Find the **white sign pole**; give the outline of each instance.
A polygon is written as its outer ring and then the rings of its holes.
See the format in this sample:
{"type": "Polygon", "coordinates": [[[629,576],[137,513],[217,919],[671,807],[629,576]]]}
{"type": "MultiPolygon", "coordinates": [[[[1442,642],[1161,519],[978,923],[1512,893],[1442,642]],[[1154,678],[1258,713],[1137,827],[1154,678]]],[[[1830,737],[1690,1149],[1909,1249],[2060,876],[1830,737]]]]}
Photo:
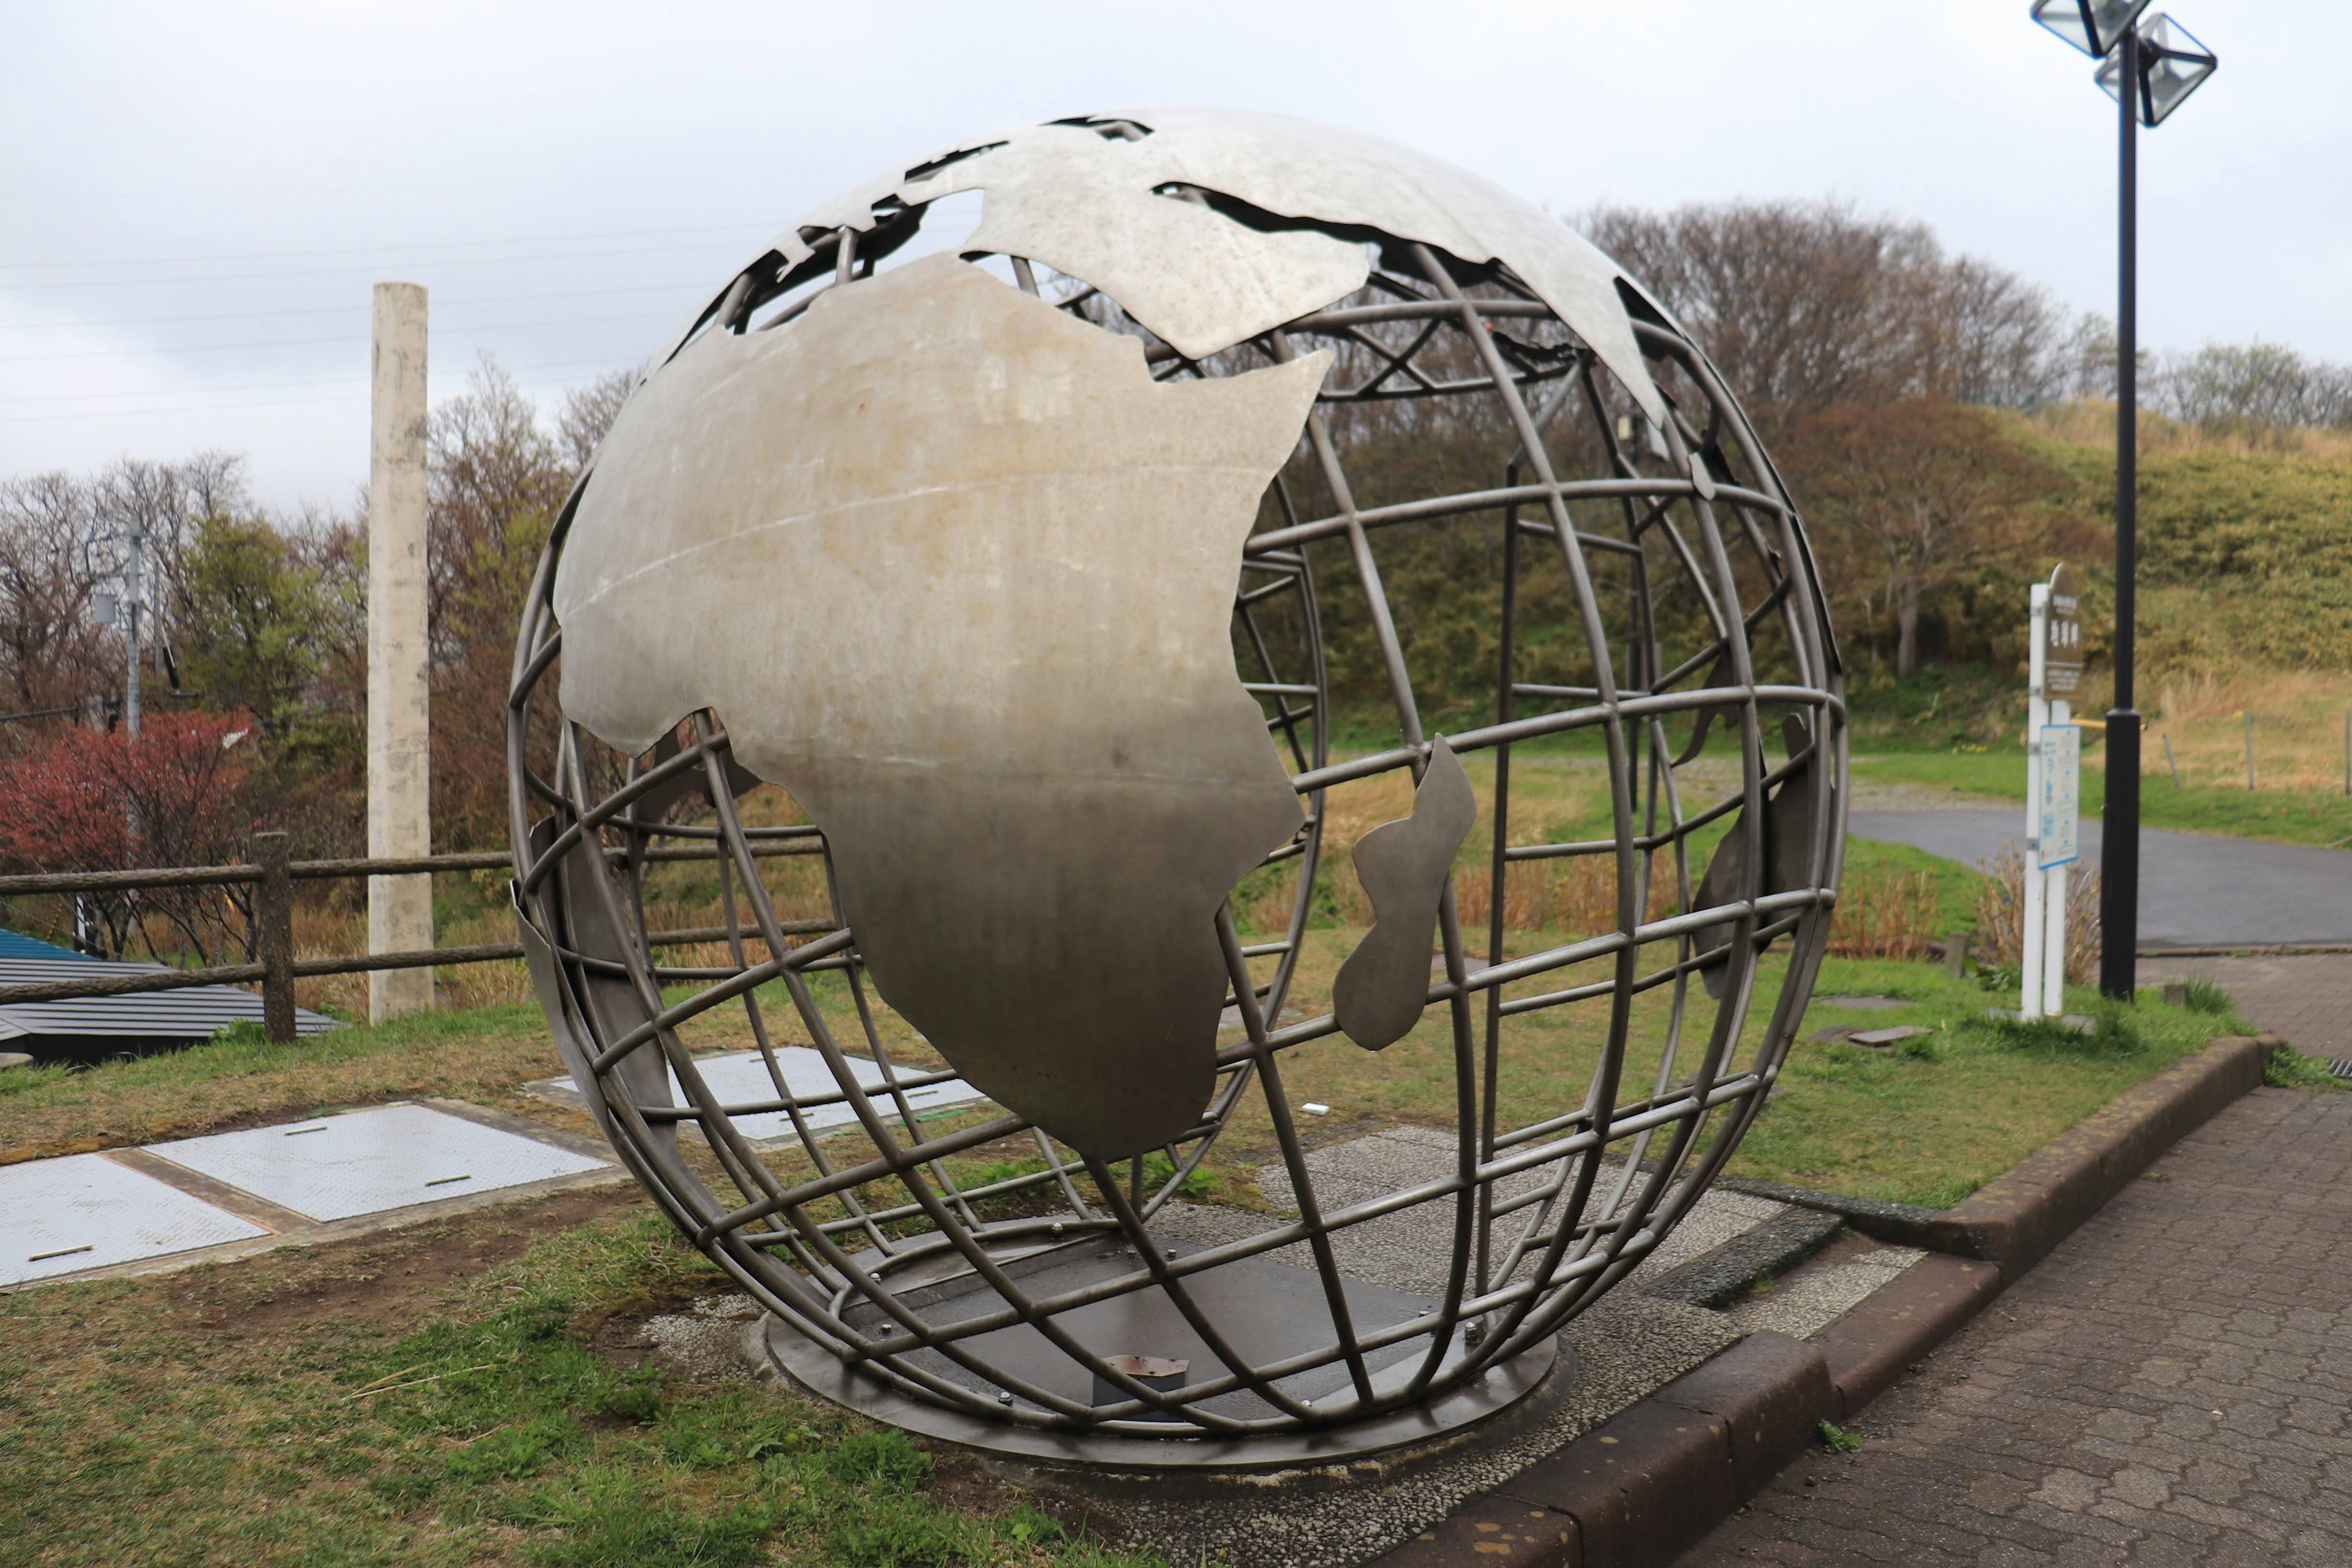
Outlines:
{"type": "Polygon", "coordinates": [[[2078,813],[2080,732],[2071,725],[2071,704],[2063,699],[2048,700],[2048,727],[2044,730],[2040,761],[2043,784],[2043,809],[2038,833],[2044,879],[2044,976],[2042,994],[2045,1016],[2063,1015],[2064,968],[2067,940],[2067,868],[2075,855],[2075,820],[2078,813]]]}
{"type": "Polygon", "coordinates": [[[2049,590],[2046,584],[2034,584],[2030,597],[2029,714],[2026,732],[2028,766],[2025,847],[2021,882],[2021,1016],[2029,1020],[2043,1016],[2045,898],[2047,879],[2041,868],[2039,835],[2042,802],[2041,751],[2043,732],[2048,723],[2048,704],[2044,696],[2046,626],[2049,590]]]}
{"type": "Polygon", "coordinates": [[[2081,587],[2071,569],[2062,564],[2053,571],[2041,604],[2038,676],[2043,723],[2037,750],[2039,816],[2033,835],[2037,841],[2032,869],[2042,879],[2042,1004],[2044,1016],[2063,1016],[2067,932],[2067,870],[2078,855],[2081,734],[2071,720],[2071,699],[2082,680],[2083,642],[2081,587]]]}

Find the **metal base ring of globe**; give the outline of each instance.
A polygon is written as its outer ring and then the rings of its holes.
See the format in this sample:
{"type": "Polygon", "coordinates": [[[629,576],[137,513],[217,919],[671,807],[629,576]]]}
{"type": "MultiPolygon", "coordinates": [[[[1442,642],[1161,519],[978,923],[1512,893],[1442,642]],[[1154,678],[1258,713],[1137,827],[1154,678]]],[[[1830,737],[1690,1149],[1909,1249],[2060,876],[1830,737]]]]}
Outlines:
{"type": "Polygon", "coordinates": [[[719,288],[653,358],[553,529],[520,625],[509,731],[517,910],[538,991],[567,1064],[612,1144],[675,1225],[770,1316],[766,1343],[803,1389],[937,1436],[1017,1455],[1180,1465],[1370,1451],[1467,1428],[1542,1383],[1564,1327],[1652,1257],[1727,1160],[1770,1091],[1826,945],[1845,815],[1843,684],[1802,526],[1748,421],[1706,360],[1633,279],[1557,220],[1473,174],[1374,139],[1276,116],[1163,108],[1003,132],[900,168],[810,215],[719,288]]]}

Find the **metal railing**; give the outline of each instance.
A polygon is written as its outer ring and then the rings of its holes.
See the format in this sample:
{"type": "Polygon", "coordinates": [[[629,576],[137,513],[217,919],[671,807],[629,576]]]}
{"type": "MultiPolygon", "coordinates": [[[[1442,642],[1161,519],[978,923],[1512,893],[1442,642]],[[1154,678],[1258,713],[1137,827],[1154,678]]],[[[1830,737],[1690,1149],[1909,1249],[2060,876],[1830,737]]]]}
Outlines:
{"type": "MultiPolygon", "coordinates": [[[[258,888],[252,920],[254,963],[98,975],[83,980],[0,985],[0,1006],[166,991],[215,984],[260,984],[265,1034],[275,1044],[296,1039],[295,980],[302,978],[515,960],[524,956],[520,942],[378,953],[297,958],[293,956],[292,887],[295,882],[512,868],[512,858],[504,850],[405,858],[291,861],[284,832],[254,835],[254,862],[238,865],[0,876],[0,898],[131,891],[164,888],[251,885],[258,888]]],[[[727,927],[648,932],[649,947],[725,939],[727,927]]],[[[718,851],[712,848],[663,847],[638,850],[636,858],[646,861],[714,860],[718,851]]],[[[806,934],[835,928],[832,921],[783,921],[787,934],[806,934]]],[[[809,853],[798,845],[757,845],[750,852],[756,856],[809,853]]],[[[617,860],[626,852],[606,849],[617,860]]]]}

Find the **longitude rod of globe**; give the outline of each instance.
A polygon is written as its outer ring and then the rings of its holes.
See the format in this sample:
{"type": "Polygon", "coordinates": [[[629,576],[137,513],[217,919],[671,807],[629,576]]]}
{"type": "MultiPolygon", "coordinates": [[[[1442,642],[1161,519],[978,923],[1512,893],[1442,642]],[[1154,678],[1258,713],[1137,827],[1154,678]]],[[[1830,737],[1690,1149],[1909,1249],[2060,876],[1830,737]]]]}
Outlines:
{"type": "MultiPolygon", "coordinates": [[[[1696,1129],[1696,1118],[1693,1121],[1683,1121],[1677,1124],[1677,1148],[1670,1156],[1658,1163],[1658,1174],[1651,1186],[1651,1193],[1637,1212],[1644,1215],[1655,1198],[1659,1184],[1679,1166],[1679,1161],[1689,1140],[1689,1133],[1696,1129]]],[[[1717,1039],[1722,1039],[1724,1033],[1723,1025],[1745,1005],[1745,989],[1734,994],[1734,1008],[1724,1008],[1717,1014],[1717,1039]]],[[[1673,1217],[1679,1217],[1679,1208],[1686,1208],[1692,1199],[1696,1199],[1696,1182],[1682,1186],[1682,1199],[1677,1205],[1677,1211],[1670,1211],[1666,1223],[1673,1223],[1673,1217]]],[[[1743,748],[1743,759],[1745,769],[1751,776],[1745,782],[1748,794],[1755,790],[1755,778],[1751,778],[1755,771],[1751,758],[1756,756],[1751,748],[1743,748]]],[[[1703,523],[1717,555],[1722,555],[1722,538],[1712,531],[1712,520],[1703,520],[1703,523]]],[[[1543,1314],[1543,1317],[1552,1317],[1557,1322],[1557,1317],[1563,1317],[1574,1306],[1570,1300],[1556,1303],[1560,1311],[1554,1311],[1550,1314],[1543,1314]]],[[[1703,384],[1703,387],[1713,405],[1722,407],[1722,399],[1719,395],[1719,388],[1703,384]]],[[[1632,1173],[1638,1152],[1631,1152],[1628,1155],[1628,1176],[1632,1173]]],[[[1712,1078],[1712,1073],[1703,1068],[1703,1075],[1700,1079],[1700,1087],[1712,1078]]],[[[1710,1051],[1710,1060],[1719,1055],[1723,1047],[1711,1047],[1710,1051]]],[[[1736,600],[1736,583],[1726,583],[1732,594],[1736,600]]],[[[1677,454],[1685,464],[1690,458],[1685,454],[1677,454]]],[[[1670,439],[1674,439],[1680,434],[1670,431],[1670,439]]],[[[1595,1281],[1596,1286],[1604,1286],[1607,1281],[1595,1281]]],[[[1679,985],[1679,975],[1677,975],[1677,985],[1679,985]]],[[[1726,561],[1718,564],[1727,564],[1726,561]]]]}
{"type": "MultiPolygon", "coordinates": [[[[1830,662],[1833,655],[1810,568],[1810,555],[1795,528],[1794,510],[1785,498],[1779,510],[1783,582],[1791,587],[1782,614],[1798,681],[1834,693],[1840,684],[1830,662]]],[[[1845,794],[1830,786],[1842,773],[1848,734],[1839,710],[1825,706],[1812,732],[1814,795],[1808,873],[1814,888],[1835,887],[1843,861],[1845,794]],[[1821,765],[1833,737],[1840,765],[1835,771],[1821,765]]],[[[1718,409],[1727,411],[1738,425],[1736,436],[1745,452],[1762,450],[1743,415],[1703,357],[1691,356],[1684,366],[1702,385],[1718,409]]],[[[1749,508],[1738,510],[1759,562],[1770,562],[1749,508]]],[[[1804,987],[1784,987],[1780,1008],[1801,1013],[1804,987]]],[[[1818,904],[1806,919],[1826,920],[1829,914],[1818,904]]],[[[1793,1016],[1785,1027],[1794,1028],[1793,1016]]],[[[1759,479],[1774,482],[1766,473],[1759,479]]]]}
{"type": "MultiPolygon", "coordinates": [[[[803,1151],[821,1173],[831,1173],[831,1162],[810,1134],[804,1113],[785,1079],[765,1025],[764,1012],[755,989],[743,994],[745,1010],[761,1058],[803,1151]]],[[[727,789],[725,770],[713,747],[715,725],[707,712],[696,714],[691,721],[698,748],[704,760],[704,787],[714,805],[724,798],[731,808],[731,792],[727,789]]],[[[731,957],[739,970],[747,966],[733,886],[737,874],[734,858],[723,854],[719,859],[720,895],[731,957]]],[[[887,1237],[867,1215],[862,1199],[854,1192],[843,1194],[844,1205],[881,1247],[887,1248],[887,1237]]]]}
{"type": "MultiPolygon", "coordinates": [[[[1319,858],[1325,795],[1310,791],[1308,820],[1302,829],[1302,849],[1292,912],[1276,973],[1265,988],[1265,1015],[1278,1019],[1303,947],[1319,858]]],[[[1168,1150],[1172,1172],[1143,1210],[1147,1219],[1168,1203],[1204,1159],[1255,1076],[1255,1061],[1235,1064],[1203,1119],[1211,1130],[1196,1141],[1190,1153],[1179,1160],[1173,1145],[1168,1150]]],[[[1313,765],[1328,760],[1328,680],[1318,637],[1307,638],[1314,696],[1307,715],[1313,722],[1313,765]]],[[[1247,594],[1237,599],[1237,613],[1270,684],[1285,684],[1247,594]]],[[[1301,626],[1319,626],[1310,569],[1302,553],[1296,565],[1282,569],[1291,588],[1298,595],[1301,626]]],[[[1294,762],[1303,772],[1309,764],[1309,754],[1299,743],[1296,721],[1286,697],[1276,699],[1294,762]]],[[[1286,489],[1277,474],[1273,489],[1286,515],[1294,515],[1286,489]]],[[[1244,561],[1244,570],[1269,568],[1244,561]]]]}
{"type": "MultiPolygon", "coordinates": [[[[1497,745],[1491,825],[1488,964],[1499,964],[1504,959],[1507,906],[1508,828],[1510,785],[1510,743],[1497,745]]],[[[1507,725],[1514,714],[1518,545],[1521,528],[1517,502],[1505,506],[1501,519],[1504,552],[1496,722],[1507,725]]],[[[1478,1161],[1482,1163],[1494,1158],[1500,1089],[1501,988],[1487,990],[1478,1118],[1478,1161]]],[[[1477,1194],[1475,1290],[1484,1296],[1493,1281],[1492,1249],[1495,1217],[1492,1184],[1480,1184],[1477,1194]]],[[[1576,388],[1572,382],[1536,420],[1538,429],[1545,428],[1562,412],[1576,388]]],[[[1521,450],[1505,465],[1505,489],[1516,489],[1525,453],[1521,450]]],[[[1579,356],[1590,395],[1590,357],[1579,356]]],[[[1523,1237],[1541,1221],[1546,1205],[1523,1229],[1523,1237]]],[[[1596,420],[1605,434],[1606,419],[1596,420]]]]}
{"type": "MultiPolygon", "coordinates": [[[[1645,800],[1644,833],[1638,847],[1643,851],[1633,897],[1637,907],[1646,908],[1649,890],[1651,845],[1655,838],[1660,784],[1672,779],[1670,769],[1662,782],[1656,762],[1664,756],[1663,721],[1654,716],[1634,725],[1646,770],[1633,774],[1633,789],[1638,800],[1645,800]]],[[[1628,639],[1631,685],[1637,690],[1648,688],[1647,673],[1662,661],[1648,631],[1647,547],[1630,556],[1629,594],[1633,606],[1628,639]]],[[[1654,1097],[1664,1091],[1679,1052],[1690,966],[1683,962],[1674,969],[1674,1000],[1652,1091],[1654,1097]]],[[[1620,1215],[1653,1131],[1644,1129],[1622,1158],[1619,1180],[1600,1213],[1602,1219],[1620,1215]]],[[[1672,528],[1671,500],[1654,504],[1645,514],[1628,497],[1622,501],[1629,539],[1638,542],[1646,524],[1655,523],[1679,545],[1679,533],[1672,528]]],[[[1686,867],[1686,837],[1680,830],[1672,835],[1678,864],[1686,867]]],[[[1605,439],[1605,443],[1621,472],[1633,471],[1612,439],[1605,439]]],[[[1678,960],[1688,960],[1693,936],[1687,932],[1675,939],[1678,960]]],[[[1685,545],[1680,552],[1684,564],[1692,566],[1685,545]]],[[[1651,1200],[1645,1196],[1638,1213],[1646,1211],[1651,1200]]]]}
{"type": "MultiPolygon", "coordinates": [[[[1475,1082],[1468,999],[1459,984],[1467,973],[1450,875],[1440,885],[1438,914],[1447,974],[1455,993],[1447,1002],[1457,1071],[1456,1171],[1465,1184],[1454,1195],[1454,1232],[1439,1321],[1422,1365],[1408,1385],[1413,1397],[1428,1385],[1449,1345],[1474,1242],[1476,1208],[1475,1129],[1479,1120],[1474,1096],[1475,1082]]],[[[1346,534],[1380,640],[1406,745],[1417,753],[1411,769],[1417,784],[1426,769],[1427,760],[1412,683],[1369,541],[1360,526],[1351,526],[1346,534]]],[[[1340,512],[1352,515],[1355,502],[1319,407],[1308,418],[1308,436],[1340,512]]],[[[1343,1339],[1352,1339],[1352,1328],[1337,1318],[1346,1298],[1325,1236],[1318,1243],[1318,1258],[1343,1339]]],[[[1286,333],[1276,332],[1269,339],[1280,357],[1292,355],[1286,333]]],[[[1433,319],[1415,341],[1414,349],[1430,342],[1439,323],[1433,319]]],[[[1264,1079],[1269,1109],[1276,1109],[1280,1099],[1273,1080],[1264,1079]]],[[[1276,1110],[1277,1130],[1288,1124],[1287,1106],[1276,1110]]],[[[1374,383],[1395,372],[1398,363],[1392,357],[1374,383]]],[[[1261,1070],[1271,1074],[1275,1064],[1267,1058],[1261,1070]]],[[[1300,1176],[1294,1172],[1294,1191],[1300,1190],[1300,1176]]],[[[1369,1383],[1363,1384],[1363,1398],[1370,1399],[1369,1383]]]]}
{"type": "MultiPolygon", "coordinates": [[[[1488,964],[1500,964],[1505,955],[1511,744],[1506,741],[1496,748],[1488,898],[1490,908],[1488,964]]],[[[1505,507],[1501,525],[1504,556],[1498,649],[1496,724],[1507,725],[1514,715],[1514,693],[1519,521],[1517,503],[1505,507]]],[[[1479,1155],[1481,1163],[1493,1159],[1498,1113],[1502,990],[1491,987],[1487,994],[1482,1074],[1479,1155]]],[[[1482,1185],[1479,1198],[1476,1289],[1482,1295],[1492,1287],[1493,1196],[1491,1186],[1482,1185]]],[[[1519,465],[1516,458],[1506,467],[1506,489],[1516,488],[1519,465]]]]}
{"type": "MultiPolygon", "coordinates": [[[[1649,786],[1643,837],[1645,846],[1657,838],[1657,818],[1662,800],[1676,830],[1670,836],[1678,906],[1688,909],[1692,899],[1687,836],[1682,829],[1684,816],[1662,718],[1651,717],[1643,726],[1649,786]]],[[[1635,672],[1635,686],[1654,690],[1659,681],[1657,665],[1663,662],[1647,571],[1647,546],[1634,560],[1636,616],[1647,658],[1644,668],[1635,672]]],[[[1692,936],[1677,937],[1677,958],[1666,1037],[1654,1094],[1662,1093],[1679,1046],[1686,1016],[1692,936]]],[[[1693,557],[1664,505],[1650,511],[1720,634],[1722,616],[1693,557]]],[[[1612,467],[1623,478],[1638,473],[1611,428],[1589,357],[1580,371],[1587,399],[1612,467]]],[[[1629,539],[1641,543],[1646,527],[1642,510],[1629,495],[1621,500],[1629,539]]],[[[1648,908],[1651,855],[1645,847],[1638,900],[1648,908]]]]}
{"type": "MultiPolygon", "coordinates": [[[[1552,488],[1557,481],[1541,437],[1481,316],[1463,294],[1448,271],[1425,245],[1412,247],[1415,259],[1432,285],[1459,309],[1463,328],[1484,363],[1538,481],[1552,488]]],[[[1603,621],[1589,570],[1564,500],[1554,488],[1545,500],[1572,584],[1602,702],[1613,707],[1617,696],[1603,621]]],[[[1621,846],[1618,856],[1620,931],[1630,935],[1639,922],[1633,900],[1632,804],[1626,797],[1628,762],[1622,722],[1613,715],[1603,723],[1611,776],[1612,824],[1621,846]]],[[[1622,991],[1612,1000],[1611,1020],[1591,1096],[1596,1122],[1610,1120],[1631,1020],[1630,993],[1622,991]]],[[[1491,1363],[1528,1312],[1524,1306],[1516,1310],[1472,1352],[1472,1357],[1491,1363]]],[[[1567,1213],[1581,1215],[1601,1164],[1601,1152],[1597,1147],[1582,1160],[1567,1213]]],[[[1549,1278],[1570,1243],[1570,1226],[1563,1226],[1544,1258],[1541,1275],[1549,1278]]],[[[1633,947],[1629,942],[1616,956],[1620,985],[1629,986],[1635,976],[1633,947]]]]}
{"type": "MultiPolygon", "coordinates": [[[[1750,810],[1743,821],[1750,854],[1750,883],[1760,893],[1768,868],[1763,857],[1761,802],[1764,784],[1758,772],[1763,755],[1760,721],[1752,694],[1743,707],[1742,719],[1749,732],[1743,737],[1743,795],[1750,810]]],[[[1717,1027],[1699,1081],[1703,1085],[1714,1079],[1743,1021],[1752,983],[1753,964],[1759,953],[1751,914],[1747,927],[1734,930],[1735,952],[1748,961],[1746,973],[1736,961],[1729,985],[1738,994],[1738,1005],[1719,1011],[1717,1027]]],[[[1738,603],[1738,586],[1715,509],[1702,492],[1692,500],[1711,560],[1728,596],[1738,603]]],[[[1671,410],[1667,434],[1672,458],[1678,466],[1690,467],[1705,460],[1693,450],[1696,429],[1685,427],[1678,412],[1671,410]]],[[[1748,645],[1748,622],[1743,616],[1740,636],[1734,651],[1734,679],[1753,689],[1753,659],[1748,645]]],[[[1769,580],[1772,576],[1769,556],[1750,534],[1750,546],[1769,580]]],[[[1801,759],[1791,759],[1791,772],[1801,759]]]]}
{"type": "MultiPolygon", "coordinates": [[[[1319,406],[1308,414],[1307,435],[1342,521],[1349,552],[1363,588],[1406,746],[1418,749],[1425,745],[1417,706],[1379,570],[1360,524],[1356,521],[1353,498],[1319,406]]],[[[1266,336],[1277,363],[1287,363],[1297,357],[1286,333],[1277,330],[1266,336]]],[[[1426,762],[1415,764],[1412,774],[1417,782],[1426,762]]]]}
{"type": "MultiPolygon", "coordinates": [[[[1457,1163],[1464,1184],[1455,1196],[1454,1237],[1440,1320],[1423,1364],[1407,1387],[1415,1398],[1434,1374],[1448,1346],[1475,1236],[1478,1193],[1474,1175],[1478,1161],[1472,1141],[1479,1122],[1468,999],[1460,984],[1466,972],[1450,877],[1440,887],[1439,917],[1448,975],[1455,993],[1448,1002],[1456,1061],[1457,1109],[1457,1163]]],[[[1374,624],[1407,747],[1417,752],[1412,765],[1416,783],[1427,765],[1412,683],[1369,541],[1360,526],[1349,526],[1346,535],[1374,624]]],[[[1355,510],[1351,490],[1319,407],[1308,416],[1307,435],[1340,514],[1351,517],[1355,510]]],[[[1353,1337],[1343,1317],[1346,1298],[1318,1217],[1317,1259],[1343,1342],[1353,1337]]],[[[1369,385],[1377,385],[1433,338],[1440,322],[1433,317],[1402,355],[1389,355],[1374,345],[1375,355],[1387,363],[1369,385]]],[[[1288,1114],[1274,1080],[1261,1078],[1278,1134],[1288,1131],[1288,1114]]],[[[1278,362],[1295,357],[1286,332],[1268,334],[1269,346],[1278,362]]],[[[1291,1177],[1303,1205],[1311,1184],[1302,1179],[1303,1155],[1291,1177]]],[[[1275,1071],[1270,1057],[1260,1068],[1265,1075],[1275,1071]]],[[[1286,1161],[1290,1161],[1290,1137],[1285,1136],[1286,1161]]],[[[1370,1399],[1369,1383],[1362,1383],[1362,1398],[1370,1399]]]]}
{"type": "Polygon", "coordinates": [[[1374,1397],[1345,1294],[1345,1285],[1333,1253],[1315,1187],[1282,1085],[1275,1051],[1268,1046],[1265,1017],[1259,1011],[1228,906],[1217,917],[1217,935],[1235,987],[1242,1021],[1257,1064],[1258,1080],[1310,1247],[1334,1331],[1344,1352],[1360,1402],[1370,1403],[1374,1397]]]}
{"type": "MultiPolygon", "coordinates": [[[[729,1121],[721,1137],[711,1138],[712,1108],[718,1103],[699,1077],[674,1027],[664,1028],[656,1021],[654,1040],[691,1100],[704,1113],[703,1124],[709,1144],[728,1176],[740,1189],[748,1190],[747,1173],[773,1188],[765,1168],[729,1121]]],[[[646,952],[637,942],[625,941],[615,944],[638,1005],[652,1016],[664,1011],[659,985],[652,977],[646,952]]],[[[589,883],[610,931],[629,931],[611,878],[592,844],[592,853],[582,858],[588,872],[580,879],[589,883]]],[[[590,795],[581,753],[583,731],[567,721],[564,729],[564,749],[559,755],[559,775],[578,800],[590,795]]],[[[593,1008],[596,993],[592,987],[583,989],[593,1008]]]]}
{"type": "MultiPolygon", "coordinates": [[[[1836,689],[1826,623],[1816,597],[1808,552],[1796,531],[1793,509],[1784,492],[1774,513],[1780,523],[1783,584],[1790,588],[1782,616],[1798,680],[1833,692],[1836,689]]],[[[1812,729],[1813,824],[1807,874],[1813,888],[1835,887],[1843,857],[1845,794],[1830,786],[1843,775],[1848,734],[1838,709],[1825,706],[1812,729]],[[1823,766],[1833,726],[1836,766],[1823,766]]],[[[1743,412],[1703,355],[1671,347],[1685,372],[1697,384],[1717,416],[1733,422],[1735,441],[1757,469],[1757,483],[1779,489],[1777,479],[1751,456],[1763,450],[1743,412]]],[[[1785,984],[1755,1058],[1757,1070],[1783,1053],[1801,1016],[1811,982],[1810,972],[1785,984]]],[[[1711,1182],[1761,1110],[1759,1096],[1734,1108],[1693,1177],[1694,1187],[1711,1182]]],[[[1834,906],[1818,902],[1801,917],[1797,952],[1805,952],[1802,924],[1826,922],[1834,906]]],[[[1738,510],[1759,563],[1770,563],[1748,508],[1738,510]]],[[[1640,322],[1636,331],[1646,341],[1665,337],[1640,322]]]]}

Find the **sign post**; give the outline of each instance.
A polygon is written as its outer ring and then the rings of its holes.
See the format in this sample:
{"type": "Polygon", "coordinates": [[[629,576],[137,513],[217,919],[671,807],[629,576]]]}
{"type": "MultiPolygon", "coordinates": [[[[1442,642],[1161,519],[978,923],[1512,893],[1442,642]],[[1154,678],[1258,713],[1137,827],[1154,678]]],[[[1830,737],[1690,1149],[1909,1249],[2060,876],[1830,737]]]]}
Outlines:
{"type": "Polygon", "coordinates": [[[2071,569],[2061,563],[2048,584],[2033,584],[2030,596],[2027,845],[2021,890],[2021,1015],[2027,1019],[2063,1015],[2067,867],[2078,858],[2080,736],[2071,716],[2071,698],[2079,689],[2084,664],[2080,587],[2071,569]]]}

